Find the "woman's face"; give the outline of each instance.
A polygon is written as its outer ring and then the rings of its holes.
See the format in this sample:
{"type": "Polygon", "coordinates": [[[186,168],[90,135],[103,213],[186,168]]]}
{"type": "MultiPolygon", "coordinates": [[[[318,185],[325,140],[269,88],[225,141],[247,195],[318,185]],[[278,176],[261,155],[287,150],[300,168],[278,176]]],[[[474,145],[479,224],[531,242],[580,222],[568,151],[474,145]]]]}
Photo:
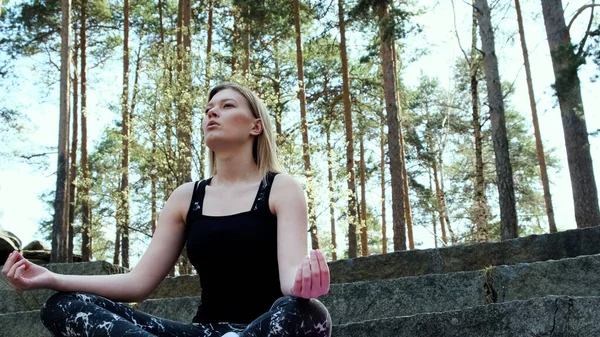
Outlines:
{"type": "Polygon", "coordinates": [[[206,106],[205,113],[202,123],[203,132],[206,145],[214,151],[232,146],[240,145],[250,141],[262,131],[262,126],[258,119],[253,116],[248,102],[244,96],[232,89],[223,89],[215,94],[206,106]]]}

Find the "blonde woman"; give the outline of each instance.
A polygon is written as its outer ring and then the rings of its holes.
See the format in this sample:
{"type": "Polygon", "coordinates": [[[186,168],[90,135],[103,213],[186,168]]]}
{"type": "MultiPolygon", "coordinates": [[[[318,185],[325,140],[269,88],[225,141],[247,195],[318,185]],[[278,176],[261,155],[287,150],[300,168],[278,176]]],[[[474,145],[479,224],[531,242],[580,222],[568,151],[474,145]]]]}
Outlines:
{"type": "Polygon", "coordinates": [[[210,150],[211,178],[202,181],[183,184],[174,191],[163,208],[156,231],[148,248],[138,264],[128,274],[103,276],[80,276],[55,274],[26,260],[17,251],[10,255],[2,272],[17,290],[48,288],[59,291],[42,306],[41,318],[46,327],[56,336],[196,336],[207,337],[312,336],[331,336],[331,321],[328,311],[316,298],[327,293],[330,285],[329,269],[321,252],[312,250],[307,256],[307,208],[303,190],[295,179],[279,172],[274,139],[269,115],[262,101],[250,90],[234,83],[222,83],[210,91],[202,125],[206,145],[210,150]],[[189,258],[199,274],[202,288],[201,303],[191,324],[172,321],[152,316],[116,302],[139,302],[147,298],[171,270],[185,244],[189,258]]]}

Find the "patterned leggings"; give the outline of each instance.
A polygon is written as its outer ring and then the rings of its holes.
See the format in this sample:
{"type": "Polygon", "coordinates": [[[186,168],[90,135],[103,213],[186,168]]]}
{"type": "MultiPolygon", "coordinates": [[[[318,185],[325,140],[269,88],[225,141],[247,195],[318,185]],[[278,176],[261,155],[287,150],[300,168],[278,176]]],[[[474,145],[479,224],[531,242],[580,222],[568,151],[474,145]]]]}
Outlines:
{"type": "Polygon", "coordinates": [[[56,293],[48,299],[41,309],[41,318],[44,325],[51,331],[54,336],[122,336],[219,337],[228,332],[234,332],[243,337],[330,337],[332,324],[330,316],[326,308],[317,300],[313,299],[309,300],[286,296],[279,299],[274,303],[270,311],[262,315],[248,325],[240,324],[217,323],[213,324],[185,323],[159,318],[131,308],[123,304],[117,303],[97,295],[81,293],[56,293]]]}

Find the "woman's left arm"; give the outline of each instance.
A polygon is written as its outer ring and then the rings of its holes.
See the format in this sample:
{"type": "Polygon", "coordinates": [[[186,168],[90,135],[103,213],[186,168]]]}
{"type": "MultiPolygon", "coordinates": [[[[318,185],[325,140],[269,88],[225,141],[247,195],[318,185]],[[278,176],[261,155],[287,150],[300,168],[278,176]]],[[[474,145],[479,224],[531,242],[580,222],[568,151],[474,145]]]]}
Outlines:
{"type": "Polygon", "coordinates": [[[277,250],[281,290],[283,294],[304,298],[316,298],[325,294],[329,291],[330,277],[328,266],[322,253],[317,250],[313,250],[307,256],[307,232],[308,228],[307,207],[304,192],[299,182],[289,175],[278,174],[274,181],[269,202],[273,212],[277,217],[277,250]]]}

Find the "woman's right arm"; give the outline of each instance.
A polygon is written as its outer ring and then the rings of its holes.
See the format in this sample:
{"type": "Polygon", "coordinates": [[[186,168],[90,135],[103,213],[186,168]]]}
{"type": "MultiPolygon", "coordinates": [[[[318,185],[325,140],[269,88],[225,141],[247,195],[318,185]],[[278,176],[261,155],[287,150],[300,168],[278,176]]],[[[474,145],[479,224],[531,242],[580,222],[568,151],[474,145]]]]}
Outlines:
{"type": "Polygon", "coordinates": [[[171,195],[160,214],[157,227],[150,244],[139,262],[131,272],[125,274],[85,276],[75,275],[63,275],[54,273],[25,259],[18,252],[14,252],[5,263],[2,272],[15,289],[20,290],[47,288],[59,291],[93,293],[117,301],[128,302],[141,301],[147,298],[157,287],[171,269],[179,256],[184,245],[185,237],[185,222],[192,195],[194,183],[187,183],[177,188],[171,195]]]}

